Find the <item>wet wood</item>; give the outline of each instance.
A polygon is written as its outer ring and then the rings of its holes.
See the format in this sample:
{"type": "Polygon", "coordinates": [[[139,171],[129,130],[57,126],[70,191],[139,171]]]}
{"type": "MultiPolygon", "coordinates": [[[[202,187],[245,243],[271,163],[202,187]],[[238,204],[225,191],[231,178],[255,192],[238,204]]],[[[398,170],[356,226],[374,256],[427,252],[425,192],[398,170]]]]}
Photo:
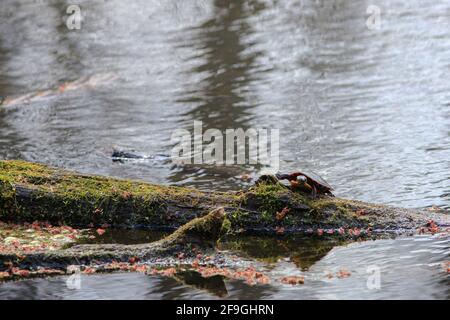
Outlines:
{"type": "Polygon", "coordinates": [[[348,229],[353,228],[374,233],[388,231],[409,232],[425,226],[432,220],[439,226],[449,226],[449,216],[446,212],[406,209],[368,203],[324,195],[313,199],[308,193],[293,191],[279,183],[273,182],[262,183],[238,192],[205,192],[192,188],[158,185],[142,182],[117,179],[99,176],[87,175],[34,163],[19,161],[0,161],[0,220],[18,222],[48,221],[53,224],[62,224],[78,227],[107,224],[116,227],[149,227],[156,229],[173,230],[193,219],[204,215],[218,207],[224,207],[229,229],[234,232],[272,233],[304,233],[322,229],[336,231],[340,228],[348,229]],[[277,213],[284,209],[288,211],[281,220],[277,218],[277,213]]]}

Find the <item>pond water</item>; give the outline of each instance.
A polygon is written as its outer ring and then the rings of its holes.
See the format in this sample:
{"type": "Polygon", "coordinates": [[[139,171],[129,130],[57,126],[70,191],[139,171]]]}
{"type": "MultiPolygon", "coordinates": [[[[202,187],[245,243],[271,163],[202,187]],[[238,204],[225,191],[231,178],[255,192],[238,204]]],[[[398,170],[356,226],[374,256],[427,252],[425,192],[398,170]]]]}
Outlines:
{"type": "MultiPolygon", "coordinates": [[[[312,169],[326,178],[339,196],[405,207],[423,208],[435,205],[450,209],[450,5],[449,1],[375,1],[381,12],[379,29],[367,26],[367,9],[374,1],[357,0],[287,1],[265,0],[240,1],[222,0],[194,0],[78,1],[83,19],[79,30],[68,30],[65,0],[1,0],[0,5],[0,112],[0,159],[26,159],[86,172],[161,183],[187,185],[209,190],[239,189],[247,184],[236,177],[244,173],[256,176],[265,168],[260,166],[239,166],[175,165],[167,158],[159,156],[142,161],[113,162],[111,158],[112,149],[117,146],[150,155],[171,154],[171,134],[178,128],[192,130],[194,120],[203,121],[204,129],[275,128],[280,129],[280,168],[287,171],[297,168],[312,169]]],[[[432,264],[443,256],[431,249],[437,240],[422,241],[412,239],[363,243],[334,249],[311,267],[320,269],[345,261],[349,269],[358,267],[360,251],[365,259],[379,259],[380,265],[394,263],[399,267],[386,269],[386,289],[381,294],[356,290],[363,297],[448,297],[448,279],[437,272],[438,267],[432,264]],[[425,253],[409,253],[418,243],[430,245],[425,253]],[[403,272],[397,260],[404,256],[414,257],[406,260],[411,268],[403,272]]],[[[210,296],[203,291],[182,285],[172,280],[133,274],[104,276],[86,276],[86,288],[79,292],[67,291],[59,285],[63,279],[35,280],[0,286],[1,296],[20,294],[31,297],[38,293],[45,297],[119,297],[123,284],[138,297],[160,298],[210,296]]],[[[344,298],[357,294],[348,289],[360,286],[357,275],[344,281],[309,283],[301,288],[249,287],[237,282],[227,282],[228,297],[331,297],[344,298]]]]}
{"type": "MultiPolygon", "coordinates": [[[[242,280],[231,280],[218,276],[203,278],[194,271],[180,272],[173,278],[158,276],[151,276],[135,273],[124,273],[81,275],[78,289],[67,284],[68,276],[45,279],[35,279],[5,283],[0,286],[0,299],[184,299],[359,299],[450,299],[450,276],[445,269],[449,267],[445,264],[450,258],[450,235],[441,235],[431,236],[427,235],[344,244],[334,241],[316,240],[292,237],[286,238],[272,238],[240,237],[236,239],[229,239],[220,245],[221,250],[229,250],[240,257],[240,261],[249,262],[271,279],[269,284],[259,284],[251,286],[242,280]],[[304,276],[304,284],[294,286],[280,283],[280,279],[287,276],[304,276]],[[340,274],[349,272],[347,277],[340,274]]],[[[111,242],[120,242],[125,233],[108,236],[111,242]]],[[[147,241],[135,238],[135,242],[147,241]]]]}

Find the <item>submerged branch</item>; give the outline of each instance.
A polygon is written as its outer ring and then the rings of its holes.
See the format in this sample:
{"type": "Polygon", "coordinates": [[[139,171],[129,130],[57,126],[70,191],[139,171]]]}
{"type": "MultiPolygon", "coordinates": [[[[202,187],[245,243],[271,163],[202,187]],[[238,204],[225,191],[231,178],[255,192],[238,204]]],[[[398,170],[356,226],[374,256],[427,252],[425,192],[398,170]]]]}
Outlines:
{"type": "Polygon", "coordinates": [[[65,249],[50,251],[17,254],[13,253],[5,254],[0,252],[0,261],[8,263],[0,265],[0,271],[11,269],[12,266],[22,269],[31,269],[42,268],[61,269],[65,270],[69,265],[83,265],[102,264],[114,262],[145,261],[150,261],[164,257],[171,256],[178,252],[183,252],[188,249],[205,250],[209,250],[214,249],[215,244],[220,236],[225,215],[223,208],[217,208],[206,215],[192,220],[178,229],[173,233],[161,240],[146,244],[129,245],[113,244],[94,244],[90,245],[84,244],[78,245],[65,249]]]}

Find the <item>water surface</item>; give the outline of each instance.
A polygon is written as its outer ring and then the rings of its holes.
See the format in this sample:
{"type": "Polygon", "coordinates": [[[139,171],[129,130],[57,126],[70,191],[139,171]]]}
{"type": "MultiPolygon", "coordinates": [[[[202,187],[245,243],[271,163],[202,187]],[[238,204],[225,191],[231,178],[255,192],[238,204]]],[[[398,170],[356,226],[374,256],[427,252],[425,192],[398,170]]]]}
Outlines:
{"type": "Polygon", "coordinates": [[[170,142],[171,133],[178,128],[192,129],[194,120],[203,121],[205,128],[280,128],[280,165],[283,170],[298,168],[313,169],[327,178],[341,196],[408,207],[450,206],[450,82],[447,77],[450,66],[450,4],[446,1],[376,1],[381,10],[381,29],[369,30],[366,25],[368,1],[223,1],[118,1],[79,1],[83,18],[80,30],[69,30],[65,25],[67,1],[60,0],[32,1],[3,0],[0,5],[0,96],[16,98],[31,92],[56,88],[65,82],[94,77],[90,83],[73,90],[0,108],[0,158],[18,158],[71,168],[82,171],[163,183],[192,185],[205,189],[237,189],[245,183],[234,177],[245,172],[256,174],[264,168],[247,167],[175,166],[169,161],[113,163],[109,154],[115,145],[151,154],[170,154],[173,146],[170,142]]]}
{"type": "Polygon", "coordinates": [[[243,261],[250,262],[271,279],[271,284],[251,286],[241,280],[231,280],[216,276],[204,279],[197,272],[180,272],[174,279],[160,276],[151,276],[134,273],[123,273],[88,275],[81,275],[80,289],[74,289],[67,285],[67,276],[47,279],[34,279],[16,282],[8,282],[0,285],[0,299],[194,299],[385,299],[450,299],[450,276],[447,272],[444,263],[450,259],[450,239],[448,235],[420,236],[353,243],[335,247],[338,243],[331,241],[307,240],[299,238],[272,238],[260,239],[253,237],[241,237],[236,241],[229,240],[221,245],[222,250],[231,249],[240,256],[243,261]],[[306,282],[302,285],[295,286],[279,283],[281,277],[292,276],[304,276],[306,282]],[[341,271],[349,272],[349,277],[337,277],[341,271]],[[374,282],[375,271],[379,277],[379,282],[374,282]]]}
{"type": "MultiPolygon", "coordinates": [[[[248,166],[179,166],[160,156],[144,161],[113,162],[110,156],[114,145],[151,155],[172,153],[171,134],[177,128],[192,130],[194,120],[203,121],[204,128],[280,128],[280,165],[282,170],[313,169],[328,180],[339,196],[406,207],[421,208],[433,206],[450,207],[450,3],[446,1],[375,1],[381,10],[381,29],[371,30],[366,26],[367,8],[373,1],[358,0],[288,1],[263,0],[241,1],[221,0],[79,1],[83,18],[81,30],[69,30],[65,27],[67,0],[1,0],[0,5],[0,96],[5,102],[0,108],[0,158],[35,161],[86,172],[161,183],[187,185],[209,190],[239,189],[247,184],[236,177],[244,173],[256,176],[265,168],[248,166]]],[[[351,269],[360,268],[360,259],[373,260],[386,267],[386,283],[382,293],[364,291],[359,274],[336,282],[308,282],[301,288],[279,287],[249,287],[239,282],[225,282],[229,298],[294,298],[401,297],[448,298],[448,279],[437,270],[443,253],[432,246],[444,246],[448,255],[448,243],[415,239],[363,243],[334,249],[310,267],[319,271],[336,263],[345,263],[351,269]],[[427,245],[424,253],[411,253],[418,244],[427,245]]],[[[134,274],[116,274],[105,276],[86,276],[84,290],[75,292],[65,289],[62,278],[12,283],[0,286],[1,297],[60,298],[122,297],[124,285],[129,298],[204,298],[212,295],[175,281],[134,274]]],[[[286,268],[302,270],[302,266],[290,263],[286,268]]]]}

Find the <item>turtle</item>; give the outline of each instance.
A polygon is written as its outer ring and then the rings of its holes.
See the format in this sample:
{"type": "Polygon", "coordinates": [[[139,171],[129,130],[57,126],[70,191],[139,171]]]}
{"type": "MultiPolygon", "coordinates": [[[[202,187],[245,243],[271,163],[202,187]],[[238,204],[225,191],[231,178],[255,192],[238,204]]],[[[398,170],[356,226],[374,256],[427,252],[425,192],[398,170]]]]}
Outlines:
{"type": "Polygon", "coordinates": [[[116,162],[123,162],[123,160],[153,160],[162,161],[167,159],[171,156],[164,154],[158,153],[154,155],[149,155],[133,150],[127,150],[121,149],[117,147],[113,147],[112,153],[111,156],[113,161],[116,162]]]}
{"type": "Polygon", "coordinates": [[[331,192],[333,189],[323,178],[316,173],[311,171],[305,172],[300,171],[296,171],[288,174],[278,173],[275,175],[277,179],[282,180],[289,180],[292,189],[301,189],[306,190],[311,192],[314,198],[315,198],[317,194],[326,194],[332,196],[334,195],[331,192]]]}

